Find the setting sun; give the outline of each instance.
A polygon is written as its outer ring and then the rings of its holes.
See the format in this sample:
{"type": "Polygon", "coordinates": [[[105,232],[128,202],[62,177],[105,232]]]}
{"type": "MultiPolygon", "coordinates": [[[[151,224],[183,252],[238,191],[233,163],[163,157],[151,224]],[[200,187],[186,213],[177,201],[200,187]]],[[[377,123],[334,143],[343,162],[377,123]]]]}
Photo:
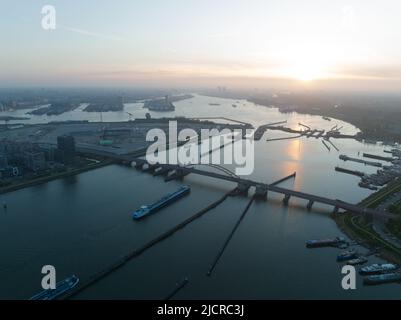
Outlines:
{"type": "MultiPolygon", "coordinates": [[[[320,46],[314,41],[309,40],[305,38],[303,41],[298,40],[294,45],[288,44],[287,43],[285,52],[281,55],[282,63],[281,76],[289,79],[293,79],[306,82],[327,78],[331,78],[332,74],[329,72],[336,66],[339,59],[339,55],[334,48],[327,46],[320,46]]],[[[302,39],[301,35],[298,39],[302,39]]]]}
{"type": "Polygon", "coordinates": [[[300,68],[294,71],[292,76],[296,79],[299,80],[306,82],[307,82],[319,79],[323,77],[323,75],[321,71],[316,68],[316,69],[305,66],[304,68],[300,68]]]}
{"type": "Polygon", "coordinates": [[[330,77],[327,66],[326,68],[323,63],[317,63],[299,62],[299,63],[289,67],[285,68],[283,75],[284,76],[290,79],[293,79],[301,81],[306,82],[322,79],[330,77]]]}

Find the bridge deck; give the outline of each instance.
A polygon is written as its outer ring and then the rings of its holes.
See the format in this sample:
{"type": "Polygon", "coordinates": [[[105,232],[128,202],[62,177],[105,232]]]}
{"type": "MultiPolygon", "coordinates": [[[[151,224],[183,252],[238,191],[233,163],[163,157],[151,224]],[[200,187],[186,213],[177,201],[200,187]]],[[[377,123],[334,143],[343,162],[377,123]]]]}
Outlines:
{"type": "MultiPolygon", "coordinates": [[[[273,184],[266,184],[243,178],[212,172],[201,170],[191,167],[184,167],[176,165],[164,164],[160,164],[159,167],[171,170],[179,170],[183,173],[188,174],[195,174],[232,182],[264,189],[287,196],[299,198],[318,203],[326,204],[331,206],[358,214],[364,214],[386,218],[393,218],[393,215],[388,213],[368,208],[361,207],[361,206],[349,203],[336,199],[332,199],[307,193],[284,188],[273,184]]],[[[143,159],[131,159],[131,161],[138,162],[147,163],[147,161],[143,159]]]]}

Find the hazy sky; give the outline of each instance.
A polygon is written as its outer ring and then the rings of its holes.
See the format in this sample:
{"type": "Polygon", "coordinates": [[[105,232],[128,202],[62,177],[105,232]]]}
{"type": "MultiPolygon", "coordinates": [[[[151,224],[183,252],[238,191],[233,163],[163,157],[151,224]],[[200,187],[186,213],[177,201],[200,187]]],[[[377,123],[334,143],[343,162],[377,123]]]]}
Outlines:
{"type": "Polygon", "coordinates": [[[58,0],[49,1],[29,0],[0,0],[1,11],[0,28],[0,86],[27,85],[162,85],[239,84],[255,86],[274,83],[320,87],[373,88],[391,90],[401,90],[401,1],[397,0],[276,0],[84,0],[80,1],[58,0]],[[56,7],[56,31],[44,31],[41,25],[41,8],[47,4],[56,7]]]}

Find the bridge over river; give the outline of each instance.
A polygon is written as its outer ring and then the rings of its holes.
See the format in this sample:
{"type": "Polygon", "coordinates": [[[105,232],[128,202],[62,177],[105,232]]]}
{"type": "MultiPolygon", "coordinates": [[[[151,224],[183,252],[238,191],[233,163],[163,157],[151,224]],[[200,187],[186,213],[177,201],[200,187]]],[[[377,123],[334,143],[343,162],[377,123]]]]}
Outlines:
{"type": "MultiPolygon", "coordinates": [[[[268,192],[281,193],[284,197],[283,201],[285,205],[288,205],[290,198],[293,197],[307,200],[307,207],[310,211],[314,203],[319,203],[331,206],[333,207],[333,212],[337,214],[340,209],[359,215],[365,215],[386,220],[393,218],[392,214],[386,212],[364,207],[360,205],[350,203],[336,199],[332,199],[321,196],[285,188],[281,187],[276,184],[268,184],[242,178],[230,173],[224,168],[221,169],[222,173],[215,172],[198,169],[194,166],[183,166],[168,164],[149,164],[145,159],[135,158],[125,155],[118,158],[125,163],[130,163],[137,168],[157,175],[162,175],[166,176],[166,180],[180,179],[190,174],[194,174],[237,183],[240,191],[247,193],[250,187],[254,187],[256,191],[256,197],[267,199],[268,192]]],[[[214,169],[219,166],[213,166],[214,169]]]]}

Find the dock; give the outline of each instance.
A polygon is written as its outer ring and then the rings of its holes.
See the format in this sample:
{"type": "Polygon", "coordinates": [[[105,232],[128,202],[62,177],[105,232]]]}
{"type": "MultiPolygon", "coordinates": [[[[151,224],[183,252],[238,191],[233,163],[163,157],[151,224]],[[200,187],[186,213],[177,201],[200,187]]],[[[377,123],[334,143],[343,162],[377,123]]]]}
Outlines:
{"type": "Polygon", "coordinates": [[[354,158],[344,155],[340,155],[339,158],[340,160],[347,161],[351,161],[364,164],[367,165],[369,165],[377,167],[382,167],[382,164],[380,162],[376,162],[364,160],[362,159],[354,158]]]}
{"type": "Polygon", "coordinates": [[[278,138],[266,139],[266,142],[279,141],[283,140],[287,140],[294,139],[302,137],[302,135],[297,135],[295,136],[288,137],[278,138]]]}
{"type": "Polygon", "coordinates": [[[298,125],[303,127],[307,129],[309,131],[312,129],[308,126],[304,124],[300,123],[298,123],[298,125]]]}
{"type": "Polygon", "coordinates": [[[256,130],[254,134],[254,141],[259,141],[263,136],[268,129],[274,126],[287,123],[286,119],[285,121],[283,121],[272,123],[267,124],[259,126],[256,130]]]}
{"type": "MultiPolygon", "coordinates": [[[[298,130],[286,127],[280,125],[272,126],[267,127],[266,129],[271,130],[277,130],[289,133],[292,133],[309,138],[313,137],[317,139],[322,138],[326,140],[330,138],[337,139],[341,138],[342,139],[355,139],[357,135],[351,135],[341,134],[339,130],[343,127],[332,130],[326,131],[322,129],[321,130],[317,129],[312,129],[308,126],[301,123],[298,124],[305,128],[302,130],[298,130]]],[[[259,140],[263,135],[260,131],[257,136],[259,140]]],[[[266,140],[269,141],[275,141],[273,140],[266,140]]],[[[338,149],[335,147],[336,151],[338,149]]],[[[336,126],[332,128],[336,128],[336,126]]]]}
{"type": "Polygon", "coordinates": [[[394,158],[390,157],[387,157],[376,155],[365,153],[363,153],[363,156],[367,158],[375,159],[383,161],[391,162],[394,161],[394,158]]]}
{"type": "Polygon", "coordinates": [[[337,149],[337,146],[329,139],[326,140],[333,146],[333,147],[336,151],[340,151],[338,147],[337,149]]]}
{"type": "Polygon", "coordinates": [[[326,142],[323,140],[321,140],[323,144],[328,150],[330,153],[331,149],[330,146],[328,146],[326,142]]]}
{"type": "Polygon", "coordinates": [[[347,169],[340,167],[337,166],[335,169],[335,171],[336,171],[349,174],[354,175],[360,177],[364,177],[365,175],[365,173],[359,171],[347,169]]]}

